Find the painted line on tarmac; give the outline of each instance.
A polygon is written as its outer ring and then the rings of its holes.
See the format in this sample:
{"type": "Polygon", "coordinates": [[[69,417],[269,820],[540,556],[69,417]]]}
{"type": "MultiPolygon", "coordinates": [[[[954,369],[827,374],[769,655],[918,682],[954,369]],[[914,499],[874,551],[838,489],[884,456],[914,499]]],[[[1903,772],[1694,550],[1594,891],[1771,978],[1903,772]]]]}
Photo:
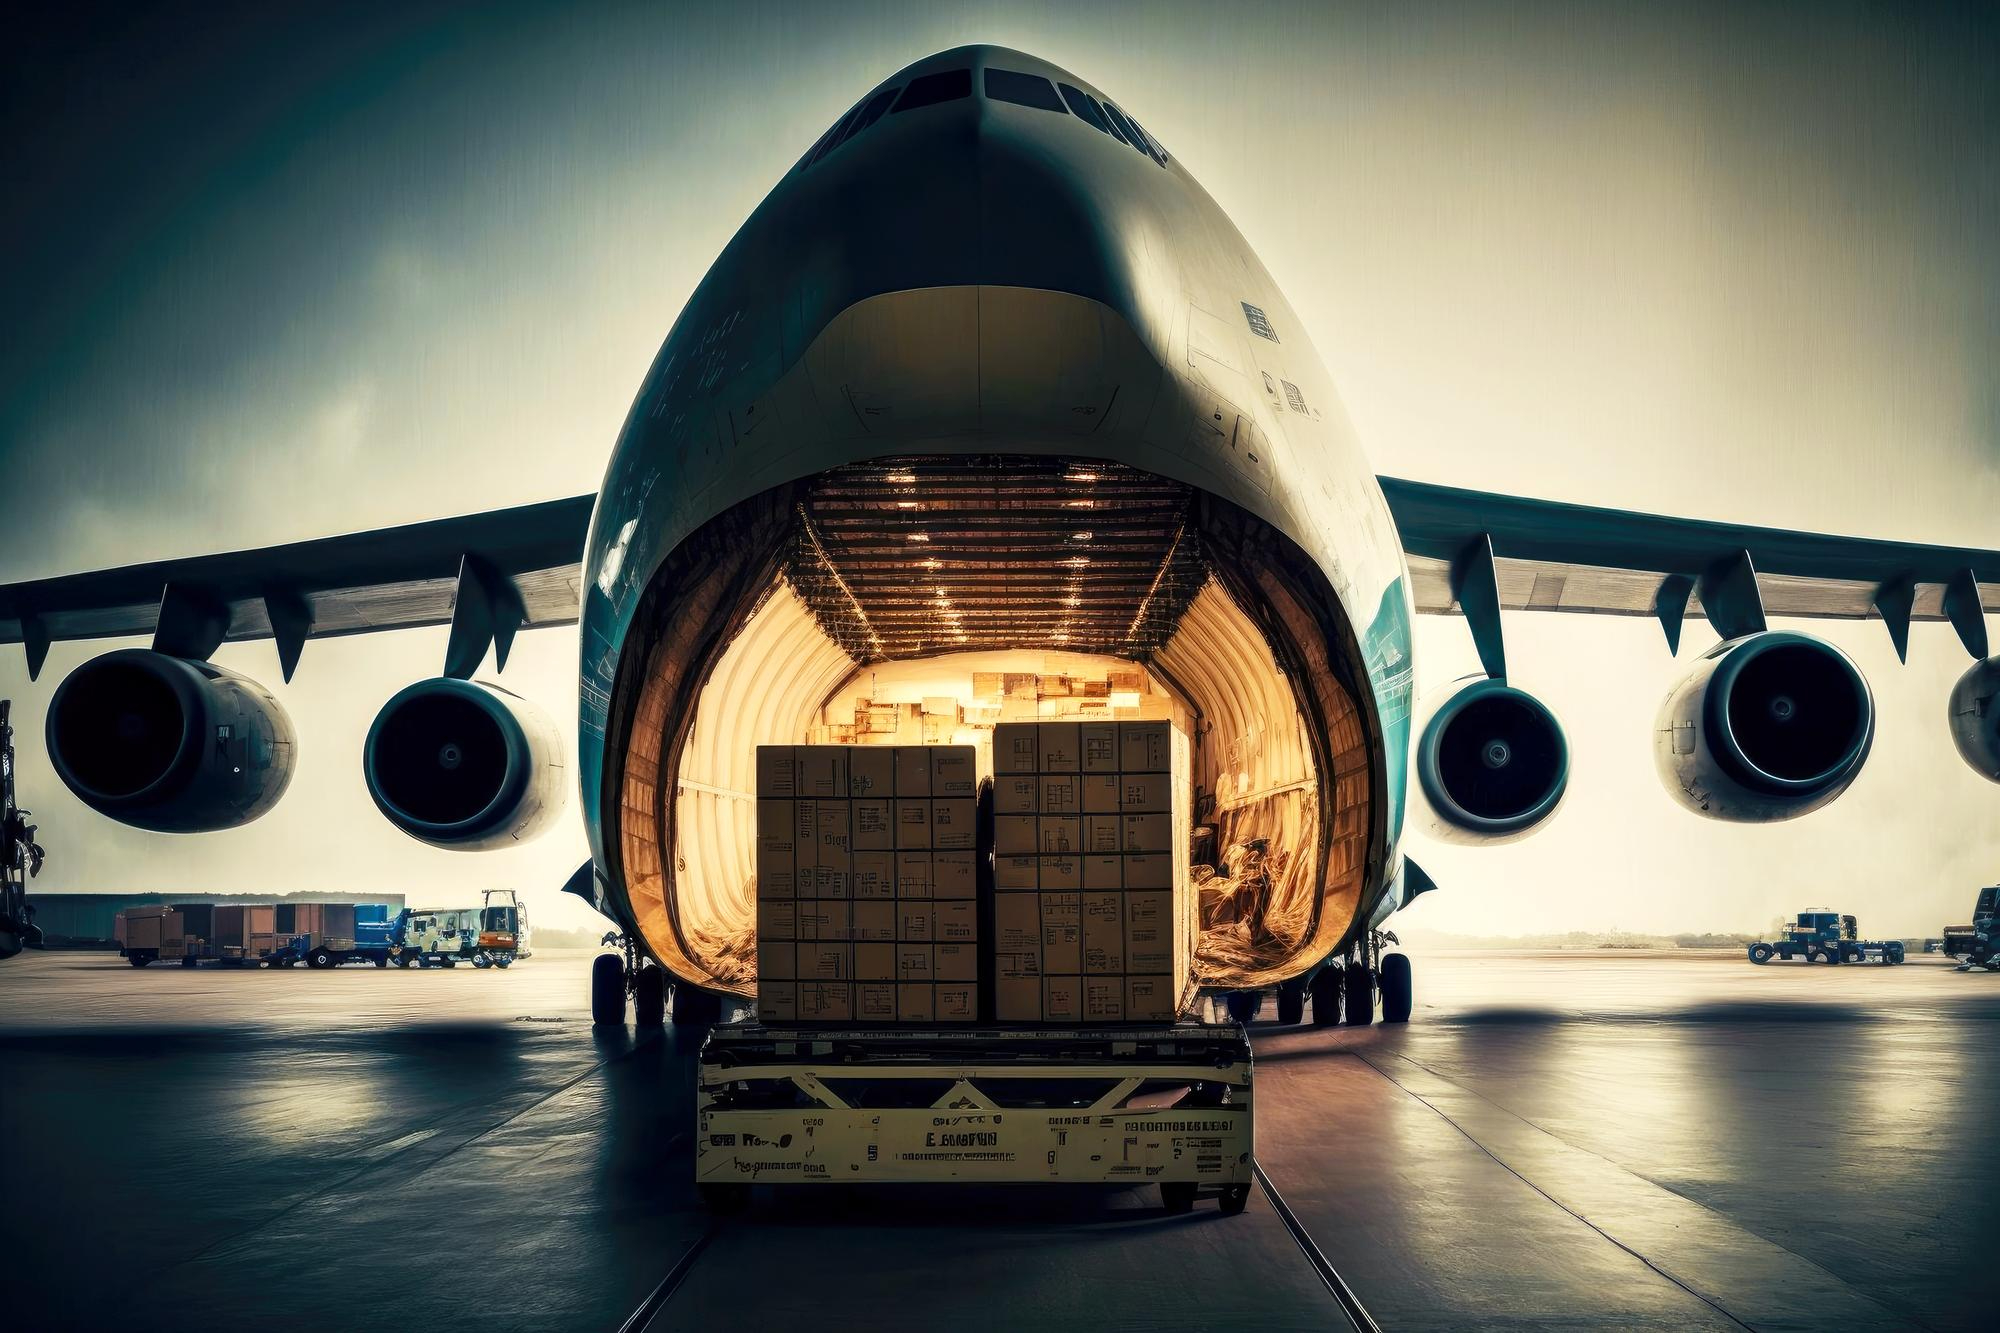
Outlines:
{"type": "Polygon", "coordinates": [[[1278,1216],[1306,1258],[1328,1288],[1353,1327],[1360,1333],[1381,1333],[1380,1327],[1369,1314],[1345,1280],[1316,1244],[1310,1234],[1282,1197],[1259,1162],[1253,1161],[1253,1171],[1278,1216]]]}
{"type": "Polygon", "coordinates": [[[644,1333],[658,1313],[672,1297],[692,1269],[701,1254],[723,1229],[723,1222],[715,1221],[693,1242],[647,1297],[620,1325],[617,1333],[644,1333]]]}

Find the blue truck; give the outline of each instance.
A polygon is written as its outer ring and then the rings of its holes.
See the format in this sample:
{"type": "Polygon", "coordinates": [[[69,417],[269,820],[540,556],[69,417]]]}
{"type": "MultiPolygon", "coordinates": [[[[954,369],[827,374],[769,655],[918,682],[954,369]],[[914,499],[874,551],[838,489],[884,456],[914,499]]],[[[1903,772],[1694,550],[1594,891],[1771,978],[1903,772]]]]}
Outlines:
{"type": "Polygon", "coordinates": [[[1892,965],[1905,962],[1905,947],[1900,940],[1868,941],[1857,939],[1857,922],[1855,916],[1828,911],[1806,911],[1796,914],[1795,922],[1777,940],[1752,942],[1746,951],[1751,962],[1762,965],[1776,958],[1787,961],[1797,958],[1809,963],[1822,962],[1833,964],[1873,960],[1892,965]]]}
{"type": "Polygon", "coordinates": [[[274,949],[264,956],[270,966],[292,966],[302,963],[311,968],[327,968],[355,962],[371,963],[385,969],[399,953],[402,920],[407,916],[407,909],[395,913],[385,904],[355,904],[353,908],[352,936],[337,936],[314,932],[295,934],[280,939],[274,949]]]}

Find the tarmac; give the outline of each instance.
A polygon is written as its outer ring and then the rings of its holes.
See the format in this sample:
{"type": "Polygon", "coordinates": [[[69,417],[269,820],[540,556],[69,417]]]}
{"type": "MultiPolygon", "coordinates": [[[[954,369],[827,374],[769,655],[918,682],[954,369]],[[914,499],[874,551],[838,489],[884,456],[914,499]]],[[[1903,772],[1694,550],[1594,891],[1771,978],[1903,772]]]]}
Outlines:
{"type": "MultiPolygon", "coordinates": [[[[0,966],[0,1237],[5,1243],[9,1328],[638,1329],[1340,1329],[1345,1317],[1263,1188],[1240,1217],[1165,1215],[1153,1190],[1029,1186],[760,1188],[744,1213],[708,1214],[691,1186],[693,1032],[594,1031],[585,1013],[587,954],[542,955],[507,971],[132,969],[110,954],[26,954],[0,966]]],[[[1417,954],[1417,1012],[1409,1026],[1319,1029],[1256,1024],[1259,1164],[1301,1228],[1383,1329],[1967,1329],[1991,1327],[1988,1269],[1999,1237],[2000,978],[1920,957],[1901,967],[1752,966],[1736,953],[1417,954]]]]}

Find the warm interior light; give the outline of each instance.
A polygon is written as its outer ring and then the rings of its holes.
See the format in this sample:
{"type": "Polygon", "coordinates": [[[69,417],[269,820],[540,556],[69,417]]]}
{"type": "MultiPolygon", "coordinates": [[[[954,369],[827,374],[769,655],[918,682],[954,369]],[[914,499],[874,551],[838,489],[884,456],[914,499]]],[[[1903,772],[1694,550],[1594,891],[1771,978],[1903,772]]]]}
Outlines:
{"type": "Polygon", "coordinates": [[[915,482],[914,474],[907,472],[893,472],[885,475],[885,481],[892,484],[911,484],[915,482]]]}

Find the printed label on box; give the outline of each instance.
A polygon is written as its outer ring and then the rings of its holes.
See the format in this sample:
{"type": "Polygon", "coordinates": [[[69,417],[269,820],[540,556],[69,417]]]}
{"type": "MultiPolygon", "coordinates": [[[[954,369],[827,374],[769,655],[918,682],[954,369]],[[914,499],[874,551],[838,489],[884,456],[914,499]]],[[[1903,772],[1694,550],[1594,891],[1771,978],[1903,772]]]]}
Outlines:
{"type": "Polygon", "coordinates": [[[1069,774],[1040,777],[1040,800],[1039,813],[1064,815],[1081,813],[1080,796],[1081,775],[1069,774]]]}
{"type": "Polygon", "coordinates": [[[844,944],[813,943],[797,946],[798,952],[797,963],[800,981],[846,981],[852,978],[852,959],[851,946],[844,944]]]}
{"type": "Polygon", "coordinates": [[[758,745],[755,752],[755,793],[760,797],[791,799],[797,795],[794,746],[785,745],[758,745]]]}
{"type": "Polygon", "coordinates": [[[1120,769],[1122,773],[1167,772],[1170,768],[1170,725],[1162,720],[1120,723],[1120,769]]]}
{"type": "Polygon", "coordinates": [[[1127,855],[1124,859],[1124,880],[1126,889],[1170,889],[1174,887],[1172,858],[1171,853],[1159,853],[1127,855]]]}
{"type": "Polygon", "coordinates": [[[856,900],[870,899],[893,900],[896,895],[896,865],[894,853],[883,851],[861,851],[854,853],[849,883],[850,897],[856,900]]]}
{"type": "Polygon", "coordinates": [[[851,848],[857,853],[868,851],[891,850],[895,849],[895,828],[892,815],[892,801],[887,798],[860,798],[851,802],[851,848]]]}
{"type": "Polygon", "coordinates": [[[1041,723],[1038,727],[1038,771],[1045,774],[1080,771],[1080,744],[1079,723],[1041,723]]]}
{"type": "Polygon", "coordinates": [[[855,941],[895,941],[896,937],[898,904],[893,900],[871,899],[850,904],[850,936],[855,941]]]}
{"type": "Polygon", "coordinates": [[[1043,1017],[1045,1021],[1080,1021],[1082,1016],[1082,980],[1080,976],[1060,976],[1050,975],[1043,978],[1043,1017]]]}
{"type": "Polygon", "coordinates": [[[1042,964],[1045,974],[1080,974],[1082,970],[1081,929],[1075,925],[1051,925],[1045,921],[1042,933],[1043,939],[1042,964]]]}
{"type": "Polygon", "coordinates": [[[933,981],[933,947],[927,943],[899,943],[896,947],[898,981],[933,981]]]}
{"type": "Polygon", "coordinates": [[[1085,815],[1098,814],[1120,814],[1120,778],[1114,773],[1098,774],[1085,774],[1080,776],[1080,800],[1081,810],[1085,815]]]}
{"type": "Polygon", "coordinates": [[[796,793],[802,799],[845,799],[848,795],[847,746],[808,745],[795,748],[796,793]]]}
{"type": "Polygon", "coordinates": [[[857,982],[854,988],[854,1004],[855,1016],[858,1020],[874,1022],[894,1022],[898,1011],[897,985],[892,982],[857,982]]]}
{"type": "Polygon", "coordinates": [[[933,862],[930,854],[923,852],[898,852],[896,856],[896,889],[898,898],[928,898],[932,896],[932,872],[933,862]]]}
{"type": "Polygon", "coordinates": [[[1117,773],[1120,760],[1117,727],[1112,723],[1083,723],[1079,728],[1082,771],[1087,774],[1117,773]]]}
{"type": "Polygon", "coordinates": [[[977,939],[977,904],[972,899],[940,901],[935,905],[934,931],[933,938],[941,942],[969,942],[977,939]]]}
{"type": "Polygon", "coordinates": [[[802,982],[798,983],[798,1018],[809,1022],[852,1021],[852,985],[848,982],[802,982]]]}
{"type": "Polygon", "coordinates": [[[894,803],[896,831],[896,845],[898,849],[927,849],[932,846],[931,801],[924,799],[898,799],[894,803]]]}
{"type": "Polygon", "coordinates": [[[1043,856],[1038,870],[1039,888],[1043,891],[1074,891],[1081,888],[1080,858],[1075,856],[1043,856]]]}
{"type": "Polygon", "coordinates": [[[1054,816],[1044,815],[1037,817],[1038,850],[1045,854],[1057,854],[1080,853],[1083,849],[1081,842],[1082,831],[1080,818],[1076,816],[1054,816]]]}
{"type": "Polygon", "coordinates": [[[1125,896],[1126,933],[1125,938],[1126,968],[1133,973],[1166,973],[1173,967],[1172,893],[1168,891],[1128,892],[1125,896]]]}
{"type": "Polygon", "coordinates": [[[1039,883],[1038,870],[1039,856],[1031,855],[1000,855],[995,857],[995,888],[999,890],[1031,890],[1037,888],[1039,883]]]}
{"type": "Polygon", "coordinates": [[[1124,973],[1126,969],[1124,894],[1120,892],[1086,892],[1082,897],[1084,957],[1082,970],[1087,974],[1105,975],[1124,973]]]}
{"type": "Polygon", "coordinates": [[[978,946],[971,943],[940,943],[935,946],[933,954],[935,976],[939,982],[976,982],[978,978],[978,946]]]}
{"type": "Polygon", "coordinates": [[[757,935],[759,940],[795,940],[797,936],[797,905],[795,900],[761,900],[757,906],[757,935]]]}
{"type": "Polygon", "coordinates": [[[886,799],[895,795],[894,782],[895,751],[889,746],[854,746],[849,748],[849,793],[852,797],[886,799]]]}
{"type": "Polygon", "coordinates": [[[938,899],[973,899],[977,897],[976,851],[939,851],[932,854],[933,896],[938,899]]]}
{"type": "Polygon", "coordinates": [[[797,983],[789,981],[760,983],[757,992],[757,1010],[759,1021],[766,1023],[796,1021],[798,1017],[797,1000],[797,983]]]}
{"type": "Polygon", "coordinates": [[[994,788],[994,813],[1001,815],[1038,813],[1038,805],[1040,798],[1040,779],[1032,775],[1003,775],[996,778],[994,788]]]}
{"type": "Polygon", "coordinates": [[[1004,954],[1040,953],[1041,914],[1039,894],[995,894],[994,905],[995,952],[1004,954]]]}
{"type": "Polygon", "coordinates": [[[936,904],[927,900],[899,899],[896,904],[897,916],[896,939],[901,942],[929,942],[936,938],[936,904]]]}
{"type": "Polygon", "coordinates": [[[1178,989],[1170,975],[1130,976],[1126,977],[1125,1022],[1170,1022],[1177,1016],[1175,1010],[1178,989]]]}
{"type": "Polygon", "coordinates": [[[1166,814],[1171,811],[1170,797],[1171,791],[1170,775],[1165,773],[1123,775],[1119,780],[1121,809],[1125,813],[1151,813],[1166,814]]]}
{"type": "Polygon", "coordinates": [[[1082,888],[1086,890],[1103,890],[1120,889],[1124,887],[1124,858],[1118,855],[1099,855],[1085,855],[1081,858],[1082,888]]]}
{"type": "Polygon", "coordinates": [[[798,903],[798,933],[801,942],[816,941],[844,941],[848,939],[850,927],[849,904],[845,901],[826,899],[800,899],[798,903]]]}
{"type": "Polygon", "coordinates": [[[994,768],[996,774],[1035,774],[1038,770],[1038,726],[1032,722],[1002,722],[994,728],[994,768]]]}
{"type": "Polygon", "coordinates": [[[1084,1017],[1087,1022],[1119,1022],[1125,1019],[1124,1003],[1126,983],[1123,977],[1086,977],[1083,982],[1084,994],[1084,1017]]]}
{"type": "Polygon", "coordinates": [[[938,849],[971,850],[977,846],[976,803],[970,799],[934,799],[931,803],[931,846],[938,849]]]}
{"type": "Polygon", "coordinates": [[[931,794],[934,799],[972,799],[976,794],[977,773],[975,748],[968,746],[939,746],[932,748],[932,787],[931,794]]]}
{"type": "Polygon", "coordinates": [[[1171,814],[1126,814],[1121,816],[1122,828],[1122,850],[1128,853],[1167,853],[1171,851],[1171,814]]]}
{"type": "Polygon", "coordinates": [[[969,984],[950,984],[941,982],[934,987],[936,1022],[966,1022],[975,1021],[977,1017],[977,986],[969,984]]]}
{"type": "Polygon", "coordinates": [[[1115,854],[1122,851],[1122,815],[1099,815],[1083,816],[1083,851],[1093,854],[1115,854]]]}

